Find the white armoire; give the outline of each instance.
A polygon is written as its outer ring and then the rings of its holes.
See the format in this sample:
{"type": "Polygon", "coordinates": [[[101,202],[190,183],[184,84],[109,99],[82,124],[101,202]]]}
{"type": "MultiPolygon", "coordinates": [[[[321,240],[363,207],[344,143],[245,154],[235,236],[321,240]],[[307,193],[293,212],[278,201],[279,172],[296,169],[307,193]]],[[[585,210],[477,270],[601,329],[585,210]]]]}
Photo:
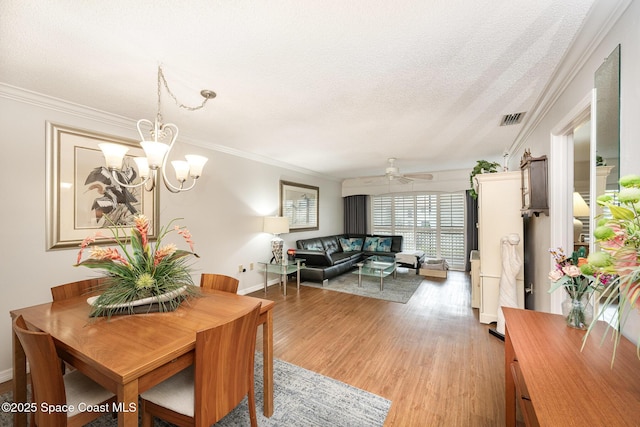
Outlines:
{"type": "Polygon", "coordinates": [[[523,220],[521,214],[522,201],[521,182],[521,171],[511,172],[488,173],[476,175],[475,179],[478,187],[478,247],[480,258],[480,298],[479,321],[486,324],[497,322],[499,297],[499,287],[502,270],[502,257],[501,238],[510,234],[515,233],[521,237],[517,250],[523,265],[516,277],[518,308],[524,308],[524,253],[523,220]]]}

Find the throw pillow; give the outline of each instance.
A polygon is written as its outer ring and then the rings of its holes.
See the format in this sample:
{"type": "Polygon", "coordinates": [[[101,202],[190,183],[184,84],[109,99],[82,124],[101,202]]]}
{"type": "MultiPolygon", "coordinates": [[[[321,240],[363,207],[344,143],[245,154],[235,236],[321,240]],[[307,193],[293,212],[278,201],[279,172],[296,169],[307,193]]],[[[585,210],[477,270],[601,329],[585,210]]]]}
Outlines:
{"type": "Polygon", "coordinates": [[[366,237],[364,244],[363,250],[366,251],[371,252],[375,252],[377,251],[378,243],[378,237],[366,237]]]}
{"type": "Polygon", "coordinates": [[[352,251],[361,251],[362,249],[363,243],[363,239],[361,238],[350,238],[352,251]]]}
{"type": "Polygon", "coordinates": [[[391,252],[392,238],[390,237],[380,237],[379,239],[378,237],[377,251],[380,252],[391,252]]]}
{"type": "Polygon", "coordinates": [[[343,252],[347,252],[360,251],[362,247],[363,241],[361,238],[340,238],[340,244],[342,248],[343,252]]]}

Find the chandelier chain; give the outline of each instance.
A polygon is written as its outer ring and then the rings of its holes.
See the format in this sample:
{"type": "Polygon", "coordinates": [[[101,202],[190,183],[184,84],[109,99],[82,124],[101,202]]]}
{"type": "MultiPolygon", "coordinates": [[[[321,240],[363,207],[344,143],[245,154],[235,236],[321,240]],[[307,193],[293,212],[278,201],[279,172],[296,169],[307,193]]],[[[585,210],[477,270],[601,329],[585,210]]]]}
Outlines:
{"type": "Polygon", "coordinates": [[[201,104],[198,106],[193,107],[180,103],[170,89],[161,67],[159,67],[158,70],[158,114],[161,118],[160,109],[160,96],[161,84],[164,86],[168,94],[171,96],[175,103],[177,105],[181,108],[191,111],[199,110],[204,107],[207,102],[210,98],[209,97],[205,97],[201,104]]]}

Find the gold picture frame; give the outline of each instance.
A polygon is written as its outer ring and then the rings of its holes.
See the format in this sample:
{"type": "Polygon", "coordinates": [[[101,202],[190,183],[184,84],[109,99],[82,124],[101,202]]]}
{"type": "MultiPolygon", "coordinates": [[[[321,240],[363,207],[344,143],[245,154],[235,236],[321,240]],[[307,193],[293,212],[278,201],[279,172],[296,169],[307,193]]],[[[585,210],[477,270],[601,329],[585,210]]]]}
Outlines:
{"type": "Polygon", "coordinates": [[[319,229],[319,187],[280,180],[280,216],[289,218],[289,228],[290,232],[317,230],[319,229]]]}
{"type": "MultiPolygon", "coordinates": [[[[157,186],[153,191],[145,191],[142,187],[126,188],[111,182],[110,174],[106,167],[104,158],[97,144],[104,143],[115,143],[130,146],[124,162],[124,174],[119,178],[123,182],[135,182],[138,175],[137,168],[132,160],[136,156],[144,156],[144,152],[137,141],[48,122],[46,122],[46,186],[47,250],[78,246],[85,238],[115,223],[119,225],[131,225],[135,214],[144,214],[150,220],[151,228],[149,235],[151,239],[157,239],[157,226],[159,219],[159,190],[157,186]]],[[[104,232],[105,237],[111,237],[110,232],[104,232]]]]}

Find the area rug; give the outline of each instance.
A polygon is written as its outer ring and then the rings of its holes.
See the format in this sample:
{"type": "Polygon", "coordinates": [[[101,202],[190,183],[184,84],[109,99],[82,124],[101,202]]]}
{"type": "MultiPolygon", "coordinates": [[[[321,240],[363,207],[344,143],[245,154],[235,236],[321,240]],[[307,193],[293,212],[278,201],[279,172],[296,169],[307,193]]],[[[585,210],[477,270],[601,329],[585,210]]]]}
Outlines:
{"type": "Polygon", "coordinates": [[[420,285],[423,279],[422,276],[414,274],[413,269],[405,273],[398,273],[395,279],[392,274],[384,279],[383,291],[380,291],[380,279],[375,277],[363,276],[362,281],[362,287],[358,287],[358,275],[350,272],[338,276],[328,280],[328,283],[324,286],[320,283],[308,281],[301,282],[301,285],[347,293],[395,302],[402,303],[407,303],[411,297],[420,285]]]}
{"type": "MultiPolygon", "coordinates": [[[[389,400],[338,381],[280,360],[274,358],[274,414],[269,418],[265,417],[262,411],[263,405],[263,378],[262,355],[257,353],[255,374],[256,384],[256,401],[258,425],[262,427],[268,426],[317,427],[335,426],[356,427],[383,426],[391,404],[389,400]]],[[[215,426],[224,426],[244,427],[250,425],[246,397],[243,402],[215,426]]],[[[117,427],[117,421],[108,414],[87,425],[94,427],[117,427]]],[[[0,427],[12,427],[12,418],[10,413],[4,410],[0,414],[0,427]]],[[[0,403],[11,402],[11,392],[0,395],[0,403]]],[[[155,419],[155,426],[160,427],[171,426],[171,424],[155,419]]]]}

